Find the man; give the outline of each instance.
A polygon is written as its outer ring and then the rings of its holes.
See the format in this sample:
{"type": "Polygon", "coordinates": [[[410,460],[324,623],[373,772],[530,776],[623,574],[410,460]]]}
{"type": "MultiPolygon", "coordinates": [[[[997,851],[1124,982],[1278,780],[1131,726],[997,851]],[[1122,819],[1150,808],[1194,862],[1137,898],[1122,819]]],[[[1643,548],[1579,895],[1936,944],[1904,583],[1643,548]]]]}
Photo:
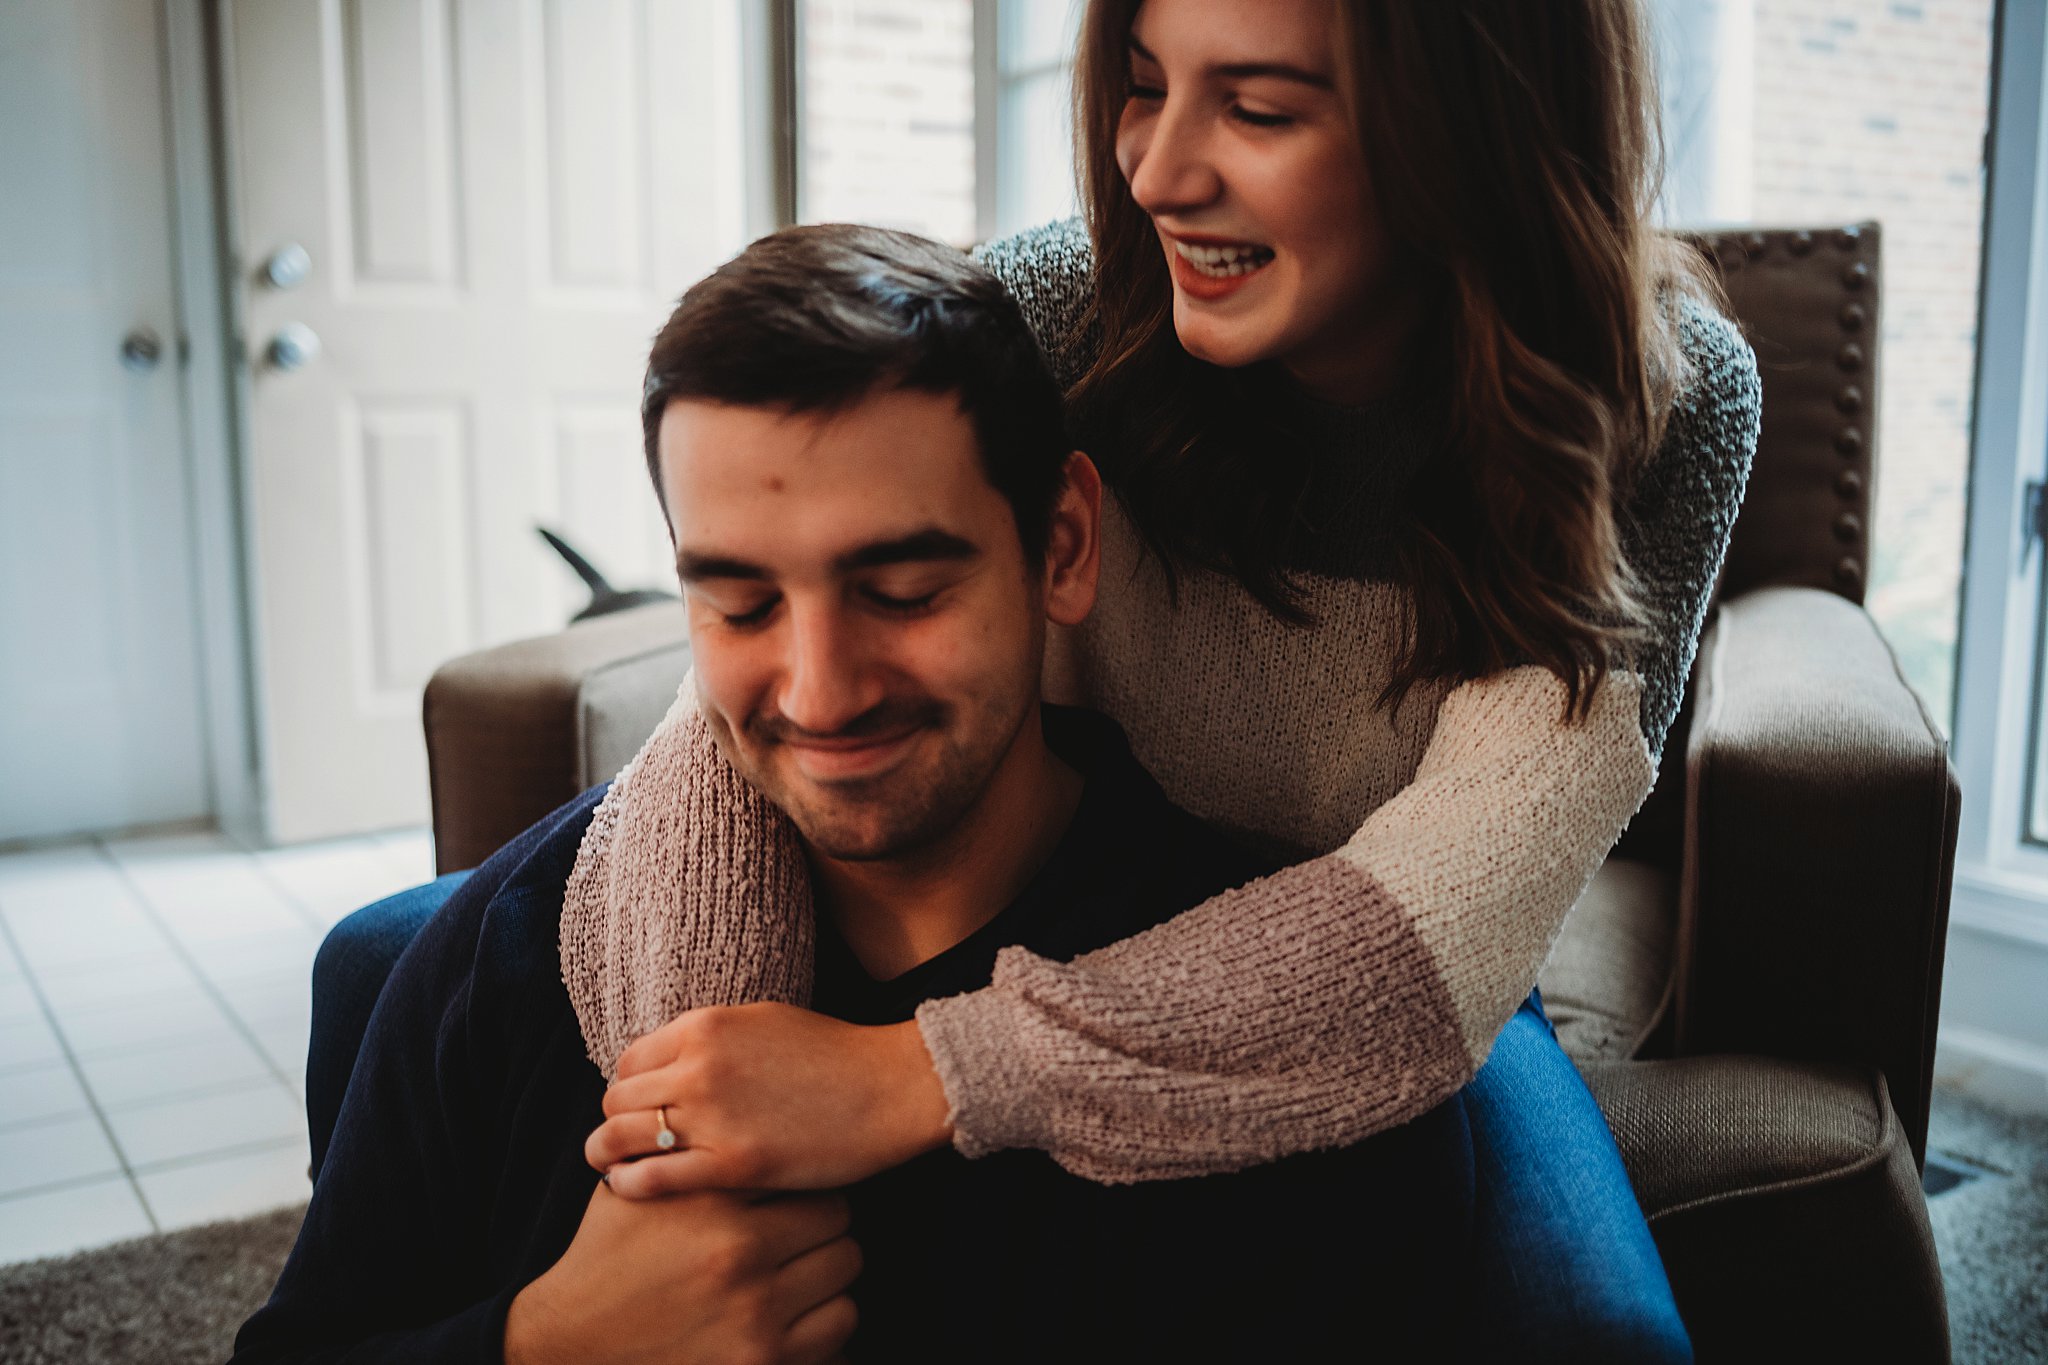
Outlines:
{"type": "MultiPolygon", "coordinates": [[[[553,813],[476,871],[410,947],[379,1001],[300,1239],[269,1303],[241,1331],[237,1359],[590,1361],[905,1359],[1287,1358],[1366,1342],[1396,1359],[1420,1353],[1454,1306],[1471,1200],[1469,1141],[1458,1102],[1365,1144],[1215,1178],[1118,1187],[1082,1181],[1028,1150],[970,1161],[943,1149],[838,1195],[758,1197],[724,1191],[631,1202],[611,1192],[584,1158],[605,1094],[564,983],[560,909],[603,787],[553,813]]],[[[763,240],[689,292],[653,347],[659,480],[687,596],[699,708],[731,766],[795,825],[819,910],[814,1009],[860,1023],[906,1020],[922,1000],[986,984],[998,949],[1015,942],[1063,958],[1121,939],[1268,869],[1169,804],[1105,717],[1041,705],[1037,683],[1047,623],[1077,624],[1094,604],[1102,486],[1089,459],[1064,447],[1057,392],[1002,285],[955,251],[879,229],[795,228],[763,240]]]]}

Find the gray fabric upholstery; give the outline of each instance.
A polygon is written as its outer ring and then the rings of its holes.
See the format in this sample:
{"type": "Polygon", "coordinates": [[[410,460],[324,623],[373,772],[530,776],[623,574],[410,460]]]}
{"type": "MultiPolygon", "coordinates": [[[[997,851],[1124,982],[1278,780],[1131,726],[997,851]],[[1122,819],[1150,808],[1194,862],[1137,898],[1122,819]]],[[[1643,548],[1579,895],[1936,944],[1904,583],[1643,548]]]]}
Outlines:
{"type": "Polygon", "coordinates": [[[1726,601],[1700,652],[1687,757],[1688,839],[1681,897],[1676,1033],[1679,1053],[1749,1052],[1850,1063],[1882,1069],[1917,1161],[1925,1144],[1942,956],[1961,792],[1943,738],[1903,675],[1867,611],[1835,594],[1804,587],[1763,588],[1726,601]]]}
{"type": "Polygon", "coordinates": [[[1784,1182],[1825,1178],[1874,1157],[1896,1125],[1877,1074],[1844,1067],[1737,1055],[1579,1064],[1621,1148],[1640,1203],[1652,1218],[1706,1201],[1735,1197],[1784,1182]]]}
{"type": "Polygon", "coordinates": [[[1729,303],[1756,355],[1763,396],[1763,421],[1748,493],[1725,560],[1720,591],[1730,597],[1763,585],[1795,584],[1825,589],[1857,604],[1863,601],[1870,544],[1870,507],[1877,448],[1877,388],[1882,287],[1880,227],[1873,221],[1824,229],[1750,229],[1700,239],[1718,265],[1729,303]]]}
{"type": "MultiPolygon", "coordinates": [[[[1769,585],[1798,584],[1822,588],[1859,603],[1864,599],[1877,445],[1875,394],[1879,367],[1882,232],[1875,222],[1808,228],[1747,228],[1690,237],[1716,265],[1732,313],[1755,352],[1762,385],[1762,422],[1747,491],[1729,546],[1715,600],[1769,585]]],[[[1624,837],[1625,854],[1677,867],[1684,833],[1684,767],[1667,756],[1683,754],[1690,706],[1686,706],[1665,741],[1665,775],[1624,837]]]]}
{"type": "Polygon", "coordinates": [[[686,638],[670,641],[665,634],[649,640],[643,650],[617,659],[587,677],[578,703],[580,784],[583,789],[611,779],[636,754],[670,708],[688,671],[690,655],[686,638]]]}
{"type": "Polygon", "coordinates": [[[1673,987],[1677,884],[1672,872],[1645,862],[1610,856],[1570,912],[1538,980],[1543,1000],[1563,1050],[1577,1062],[1634,1057],[1668,1009],[1673,987]]]}
{"type": "Polygon", "coordinates": [[[632,755],[666,709],[667,699],[653,700],[664,689],[670,698],[686,669],[686,623],[680,604],[665,601],[577,623],[553,635],[515,642],[454,659],[435,671],[423,699],[438,872],[474,867],[541,816],[607,776],[632,755]]]}
{"type": "Polygon", "coordinates": [[[1945,1296],[1914,1158],[1880,1072],[1871,1069],[1725,1055],[1650,1061],[1592,1063],[1581,1068],[1615,1135],[1665,1262],[1700,1363],[1869,1359],[1937,1363],[1949,1359],[1945,1296]]]}

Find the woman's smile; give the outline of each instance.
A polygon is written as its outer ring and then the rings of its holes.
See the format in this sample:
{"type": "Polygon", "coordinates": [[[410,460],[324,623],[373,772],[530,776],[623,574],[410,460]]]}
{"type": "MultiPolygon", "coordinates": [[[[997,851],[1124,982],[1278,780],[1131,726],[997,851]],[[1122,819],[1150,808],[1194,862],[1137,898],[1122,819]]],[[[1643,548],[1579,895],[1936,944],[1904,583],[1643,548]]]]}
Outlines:
{"type": "Polygon", "coordinates": [[[1324,0],[1248,5],[1239,0],[1145,0],[1119,36],[1117,100],[1114,158],[1133,206],[1147,217],[1159,239],[1171,287],[1174,332],[1186,353],[1224,369],[1279,360],[1315,392],[1341,397],[1382,386],[1398,311],[1381,305],[1409,283],[1370,191],[1359,134],[1331,57],[1335,8],[1324,0]]]}
{"type": "Polygon", "coordinates": [[[1167,250],[1171,275],[1177,288],[1190,299],[1210,302],[1232,295],[1271,264],[1276,256],[1272,249],[1256,243],[1217,238],[1178,235],[1160,231],[1167,250]]]}

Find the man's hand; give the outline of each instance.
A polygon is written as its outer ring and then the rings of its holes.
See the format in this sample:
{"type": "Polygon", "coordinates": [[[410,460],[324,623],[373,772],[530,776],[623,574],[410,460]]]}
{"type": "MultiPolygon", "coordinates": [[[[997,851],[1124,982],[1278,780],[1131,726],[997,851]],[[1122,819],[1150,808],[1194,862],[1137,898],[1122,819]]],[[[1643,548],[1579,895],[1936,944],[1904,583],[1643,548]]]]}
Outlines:
{"type": "Polygon", "coordinates": [[[692,1010],[633,1043],[619,1059],[618,1078],[603,1099],[607,1120],[586,1142],[586,1157],[618,1194],[635,1200],[703,1188],[822,1189],[852,1184],[951,1140],[946,1097],[915,1024],[856,1026],[789,1005],[766,1003],[692,1010]],[[662,1105],[677,1143],[667,1154],[655,1143],[662,1105]]]}
{"type": "Polygon", "coordinates": [[[719,1191],[634,1203],[598,1184],[570,1247],[553,1267],[519,1293],[506,1316],[506,1365],[706,1365],[737,1361],[808,1365],[830,1360],[853,1333],[857,1313],[846,1291],[860,1270],[860,1252],[847,1234],[850,1216],[844,1198],[832,1195],[754,1196],[719,1191]]]}

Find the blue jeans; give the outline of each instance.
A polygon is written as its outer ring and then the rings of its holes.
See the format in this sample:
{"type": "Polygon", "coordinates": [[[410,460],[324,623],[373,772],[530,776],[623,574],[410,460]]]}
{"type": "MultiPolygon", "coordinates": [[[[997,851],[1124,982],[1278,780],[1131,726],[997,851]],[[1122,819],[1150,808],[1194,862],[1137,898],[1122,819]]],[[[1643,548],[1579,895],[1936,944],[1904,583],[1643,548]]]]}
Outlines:
{"type": "Polygon", "coordinates": [[[401,954],[423,925],[469,875],[462,870],[363,907],[334,925],[318,950],[312,971],[311,1018],[305,1088],[313,1179],[317,1181],[357,1056],[380,992],[401,954]]]}
{"type": "Polygon", "coordinates": [[[1563,1050],[1534,990],[1499,1035],[1488,1059],[1464,1090],[1475,1158],[1474,1302],[1463,1358],[1476,1361],[1691,1362],[1693,1354],[1667,1276],[1608,1126],[1578,1071],[1563,1050]]]}
{"type": "MultiPolygon", "coordinates": [[[[1501,1032],[1489,1059],[1461,1094],[1470,1119],[1476,1165],[1475,1246],[1472,1310],[1462,1327],[1461,1359],[1489,1362],[1569,1361],[1575,1364],[1691,1362],[1692,1352],[1659,1256],[1604,1118],[1574,1065],[1559,1046],[1538,994],[1533,992],[1501,1032]]],[[[407,942],[468,874],[452,873],[359,910],[333,927],[315,960],[306,1092],[314,1174],[318,1174],[378,992],[407,942]]]]}

